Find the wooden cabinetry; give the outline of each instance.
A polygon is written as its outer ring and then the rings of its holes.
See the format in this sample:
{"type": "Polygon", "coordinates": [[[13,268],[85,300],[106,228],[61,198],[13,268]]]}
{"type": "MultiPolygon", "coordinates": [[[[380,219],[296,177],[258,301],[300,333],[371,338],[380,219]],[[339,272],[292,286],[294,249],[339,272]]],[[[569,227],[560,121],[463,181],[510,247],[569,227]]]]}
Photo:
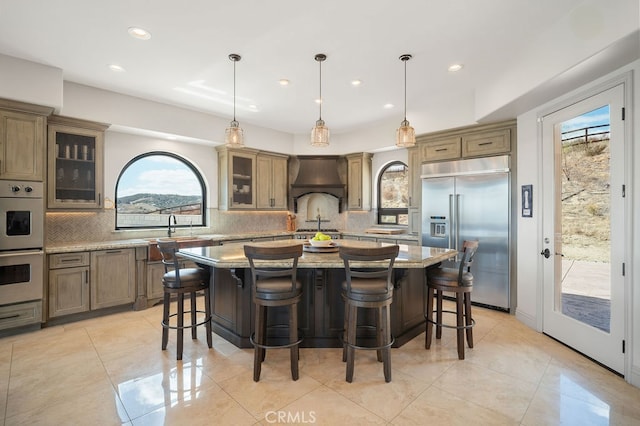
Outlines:
{"type": "Polygon", "coordinates": [[[488,156],[509,153],[511,149],[510,138],[510,129],[502,129],[500,130],[479,132],[462,136],[462,156],[466,158],[467,157],[488,156]]]}
{"type": "Polygon", "coordinates": [[[287,209],[288,168],[287,161],[289,156],[281,154],[260,151],[247,148],[239,149],[232,149],[225,147],[218,147],[219,171],[219,210],[283,210],[287,209]]]}
{"type": "Polygon", "coordinates": [[[408,182],[409,194],[408,217],[409,222],[408,227],[409,233],[415,235],[420,235],[421,231],[421,216],[420,212],[421,206],[421,196],[422,188],[420,175],[421,161],[420,148],[415,147],[408,150],[409,170],[408,182]]]}
{"type": "Polygon", "coordinates": [[[53,116],[49,119],[48,132],[48,169],[47,178],[48,190],[47,205],[49,209],[95,209],[103,207],[103,166],[104,132],[109,125],[64,117],[53,116]]]}
{"type": "Polygon", "coordinates": [[[152,301],[155,299],[160,299],[163,297],[164,293],[162,281],[162,278],[165,272],[162,262],[148,262],[146,268],[146,295],[148,301],[152,301]]]}
{"type": "Polygon", "coordinates": [[[45,170],[46,116],[50,114],[53,109],[12,101],[0,100],[0,179],[35,181],[43,181],[45,170]]]}
{"type": "Polygon", "coordinates": [[[420,150],[422,161],[428,162],[453,159],[457,159],[461,157],[461,137],[448,137],[448,138],[432,140],[420,145],[420,150]]]}
{"type": "MultiPolygon", "coordinates": [[[[341,347],[342,343],[340,339],[344,324],[344,303],[342,299],[341,284],[345,279],[344,268],[329,269],[323,268],[307,269],[298,269],[298,278],[302,284],[302,299],[298,306],[298,324],[304,336],[302,347],[341,347]]],[[[251,298],[250,270],[245,268],[227,269],[213,268],[214,280],[215,284],[212,288],[212,326],[215,333],[241,348],[248,348],[252,347],[249,337],[254,329],[254,307],[251,298]]],[[[394,291],[394,301],[391,306],[391,326],[395,341],[394,347],[401,346],[424,331],[424,296],[425,292],[424,269],[420,268],[411,270],[395,269],[393,273],[394,291]]],[[[277,308],[269,311],[266,324],[271,325],[286,323],[288,310],[277,308]]],[[[272,329],[270,335],[274,344],[281,343],[277,340],[281,337],[286,341],[286,329],[272,329]]],[[[358,338],[374,340],[376,335],[369,329],[363,327],[358,329],[358,338]]],[[[362,324],[373,324],[376,318],[370,313],[363,313],[362,324]]]]}
{"type": "Polygon", "coordinates": [[[78,252],[55,254],[49,255],[49,277],[48,281],[49,311],[48,316],[51,318],[114,306],[133,303],[135,299],[136,269],[135,249],[123,249],[86,252],[78,252]]]}
{"type": "Polygon", "coordinates": [[[348,201],[347,206],[349,210],[371,210],[371,164],[372,154],[368,153],[347,154],[348,180],[348,185],[347,189],[348,193],[348,201]]]}
{"type": "Polygon", "coordinates": [[[429,162],[451,160],[507,154],[512,153],[512,141],[515,137],[516,129],[516,120],[471,126],[433,133],[419,136],[417,141],[420,155],[420,162],[429,162]]]}
{"type": "Polygon", "coordinates": [[[256,204],[258,209],[268,209],[287,210],[288,166],[287,161],[289,156],[283,155],[274,155],[258,154],[257,157],[256,185],[257,189],[257,200],[256,204]]]}
{"type": "Polygon", "coordinates": [[[91,280],[92,284],[91,295],[91,310],[126,304],[134,302],[135,298],[135,249],[122,249],[120,250],[109,250],[95,251],[91,252],[91,280]]]}
{"type": "Polygon", "coordinates": [[[90,307],[89,303],[90,285],[89,287],[90,271],[90,257],[89,252],[71,253],[49,255],[49,317],[56,317],[76,313],[89,311],[90,307]]]}

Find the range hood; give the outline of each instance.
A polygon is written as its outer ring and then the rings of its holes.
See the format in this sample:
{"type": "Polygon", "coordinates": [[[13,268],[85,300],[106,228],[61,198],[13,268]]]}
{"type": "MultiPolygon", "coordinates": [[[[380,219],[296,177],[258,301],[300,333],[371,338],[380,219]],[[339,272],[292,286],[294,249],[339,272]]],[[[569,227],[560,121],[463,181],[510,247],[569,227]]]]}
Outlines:
{"type": "Polygon", "coordinates": [[[298,173],[294,182],[291,186],[290,195],[293,201],[294,212],[297,212],[297,202],[298,198],[304,195],[315,193],[323,193],[338,197],[340,213],[342,208],[342,201],[345,195],[345,187],[340,178],[338,170],[338,164],[339,156],[296,156],[299,163],[298,173]]]}

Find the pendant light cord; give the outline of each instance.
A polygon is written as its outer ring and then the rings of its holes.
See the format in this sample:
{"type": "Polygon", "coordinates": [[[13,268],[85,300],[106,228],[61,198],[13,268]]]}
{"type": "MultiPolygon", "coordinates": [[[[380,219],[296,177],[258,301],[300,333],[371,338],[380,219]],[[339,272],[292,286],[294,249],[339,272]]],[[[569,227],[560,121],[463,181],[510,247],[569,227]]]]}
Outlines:
{"type": "Polygon", "coordinates": [[[322,111],[322,105],[323,101],[322,96],[322,61],[318,61],[319,63],[319,96],[320,94],[319,103],[319,120],[322,120],[322,115],[321,117],[322,111]]]}
{"type": "Polygon", "coordinates": [[[404,121],[406,121],[406,115],[407,95],[407,60],[403,60],[404,64],[404,121]]]}
{"type": "MultiPolygon", "coordinates": [[[[237,60],[233,60],[234,77],[233,82],[233,121],[236,121],[236,64],[237,60]]],[[[405,92],[406,90],[406,75],[405,77],[405,92]]],[[[405,65],[405,74],[406,72],[406,63],[405,65]]],[[[405,94],[405,100],[406,98],[406,92],[405,94]]],[[[405,106],[405,111],[406,109],[406,104],[405,106]]]]}

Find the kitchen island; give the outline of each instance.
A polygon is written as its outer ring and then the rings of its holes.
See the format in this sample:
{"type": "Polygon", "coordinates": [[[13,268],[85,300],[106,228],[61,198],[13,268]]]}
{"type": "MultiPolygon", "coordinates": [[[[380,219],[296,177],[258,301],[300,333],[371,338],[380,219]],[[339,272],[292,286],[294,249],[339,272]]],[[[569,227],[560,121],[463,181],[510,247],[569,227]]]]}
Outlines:
{"type": "MultiPolygon", "coordinates": [[[[254,319],[254,307],[252,300],[249,263],[244,254],[244,243],[233,243],[222,246],[199,247],[180,249],[179,256],[211,269],[212,309],[212,330],[240,348],[252,348],[249,338],[253,331],[254,319]]],[[[298,323],[304,338],[302,347],[342,347],[340,338],[343,329],[344,315],[344,303],[341,296],[341,283],[345,280],[344,265],[337,252],[317,253],[305,251],[298,264],[298,276],[303,286],[303,297],[298,309],[298,323]]],[[[394,347],[399,347],[419,334],[424,330],[425,292],[425,269],[456,255],[456,250],[427,247],[400,245],[400,252],[395,262],[393,274],[394,300],[391,306],[391,321],[392,333],[395,339],[394,347]]],[[[267,324],[286,324],[286,310],[271,309],[267,324]]],[[[385,243],[348,240],[337,240],[336,244],[360,247],[380,246],[385,243]]],[[[251,245],[281,245],[304,244],[302,240],[283,240],[279,241],[255,242],[251,245]]],[[[375,338],[370,329],[363,327],[358,330],[358,337],[364,341],[375,338]]],[[[361,316],[362,324],[372,324],[374,320],[373,311],[361,316]]],[[[278,334],[269,335],[277,340],[286,336],[286,330],[274,329],[278,334]]]]}

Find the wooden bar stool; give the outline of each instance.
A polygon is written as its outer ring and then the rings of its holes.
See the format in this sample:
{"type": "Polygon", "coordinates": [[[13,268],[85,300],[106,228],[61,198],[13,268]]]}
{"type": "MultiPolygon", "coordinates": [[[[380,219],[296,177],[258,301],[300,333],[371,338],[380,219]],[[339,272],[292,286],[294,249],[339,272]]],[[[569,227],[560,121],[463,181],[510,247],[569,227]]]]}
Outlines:
{"type": "Polygon", "coordinates": [[[163,305],[163,319],[161,324],[163,328],[162,341],[162,350],[166,350],[168,342],[168,329],[177,329],[177,360],[182,360],[183,350],[183,330],[191,328],[192,340],[197,338],[196,326],[205,325],[208,347],[212,349],[211,318],[210,293],[210,274],[208,270],[203,268],[181,268],[176,255],[178,248],[177,241],[170,239],[158,239],[157,244],[162,256],[162,261],[165,268],[165,273],[162,278],[164,294],[163,305]],[[190,325],[184,325],[184,294],[190,294],[191,310],[185,313],[191,313],[191,321],[190,325]],[[204,297],[205,311],[196,310],[196,296],[199,291],[204,291],[204,297]],[[170,303],[172,294],[177,295],[177,313],[170,314],[170,303]],[[170,317],[177,317],[177,326],[169,325],[170,317]],[[204,314],[204,318],[201,322],[197,322],[197,313],[204,314]]]}
{"type": "Polygon", "coordinates": [[[299,358],[299,346],[302,340],[299,336],[297,306],[301,299],[302,293],[302,286],[296,275],[298,260],[303,250],[302,243],[284,246],[260,246],[244,245],[244,252],[250,264],[253,301],[256,307],[255,316],[255,330],[250,339],[254,347],[254,381],[258,382],[260,377],[262,363],[266,355],[266,349],[285,348],[290,348],[291,375],[293,380],[298,380],[299,376],[298,364],[299,358]],[[280,324],[271,327],[288,327],[289,333],[289,343],[281,345],[267,345],[267,307],[276,307],[279,306],[289,306],[289,318],[288,325],[280,324]]]}
{"type": "Polygon", "coordinates": [[[471,272],[471,265],[479,244],[478,241],[464,241],[462,256],[458,269],[448,268],[435,268],[427,270],[427,304],[425,348],[430,349],[432,338],[432,330],[434,323],[436,327],[436,338],[441,339],[442,327],[457,329],[457,348],[459,360],[464,360],[464,338],[465,330],[468,346],[473,349],[473,339],[472,328],[475,324],[471,311],[471,293],[473,286],[473,276],[471,272]],[[450,292],[455,293],[456,311],[443,310],[442,304],[443,292],[450,292]],[[443,313],[451,313],[456,314],[456,326],[443,324],[443,313]],[[434,292],[436,297],[436,321],[433,320],[433,306],[434,292]]]}
{"type": "Polygon", "coordinates": [[[339,253],[344,262],[346,275],[346,279],[342,286],[345,303],[345,334],[343,348],[343,361],[347,362],[346,373],[346,381],[351,383],[353,379],[354,369],[355,349],[377,350],[378,361],[383,361],[383,367],[385,382],[391,382],[391,347],[393,340],[391,333],[389,307],[393,299],[392,268],[399,251],[399,245],[376,247],[350,247],[340,246],[339,253]],[[376,346],[358,346],[356,340],[358,308],[367,308],[376,309],[376,346]],[[381,266],[370,266],[364,267],[357,262],[380,262],[381,266]]]}

